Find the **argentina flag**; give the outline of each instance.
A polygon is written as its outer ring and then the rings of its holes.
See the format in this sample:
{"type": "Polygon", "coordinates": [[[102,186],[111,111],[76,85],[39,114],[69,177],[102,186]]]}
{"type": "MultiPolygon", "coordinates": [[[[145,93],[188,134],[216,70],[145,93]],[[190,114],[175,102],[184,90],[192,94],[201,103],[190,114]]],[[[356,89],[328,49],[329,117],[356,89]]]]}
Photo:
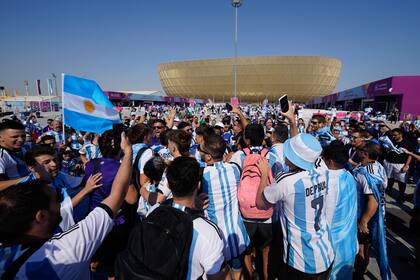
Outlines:
{"type": "Polygon", "coordinates": [[[95,81],[81,78],[74,76],[63,74],[63,108],[64,124],[78,130],[96,133],[102,133],[107,130],[112,129],[112,125],[115,124],[122,123],[118,112],[99,86],[95,81]]]}

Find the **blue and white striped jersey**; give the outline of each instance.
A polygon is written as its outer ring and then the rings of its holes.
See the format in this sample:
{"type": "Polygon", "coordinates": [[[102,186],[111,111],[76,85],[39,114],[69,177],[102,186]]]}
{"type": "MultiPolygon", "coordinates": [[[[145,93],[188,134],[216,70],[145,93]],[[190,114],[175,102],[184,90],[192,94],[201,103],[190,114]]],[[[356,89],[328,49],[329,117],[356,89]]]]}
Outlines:
{"type": "Polygon", "coordinates": [[[89,161],[96,158],[101,158],[102,156],[99,147],[99,145],[96,145],[90,142],[86,142],[79,151],[80,154],[85,155],[88,161],[89,161]]]}
{"type": "Polygon", "coordinates": [[[155,145],[154,145],[150,148],[154,151],[152,152],[159,154],[164,160],[169,161],[173,161],[174,158],[173,157],[169,150],[166,146],[159,144],[155,145]]]}
{"type": "Polygon", "coordinates": [[[206,166],[203,172],[202,186],[203,192],[208,194],[209,200],[209,206],[206,212],[207,217],[219,227],[223,233],[225,243],[224,254],[226,261],[238,257],[248,246],[250,241],[245,227],[239,211],[237,193],[237,189],[240,179],[240,169],[234,164],[220,162],[216,162],[214,165],[206,166]]]}
{"type": "MultiPolygon", "coordinates": [[[[140,196],[138,203],[137,213],[142,217],[146,217],[147,214],[150,209],[151,209],[152,205],[149,204],[143,197],[144,196],[140,196]]],[[[153,193],[157,191],[156,186],[155,184],[148,182],[146,186],[144,186],[148,192],[152,192],[153,193]]]]}
{"type": "Polygon", "coordinates": [[[201,155],[199,151],[199,145],[197,144],[195,144],[190,147],[190,152],[191,156],[192,156],[196,159],[200,166],[201,167],[205,167],[206,163],[202,160],[201,155]]]}
{"type": "MultiPolygon", "coordinates": [[[[148,160],[149,160],[153,157],[153,153],[152,149],[149,148],[142,153],[140,159],[138,163],[138,167],[140,174],[143,174],[143,169],[148,160]]],[[[132,146],[133,152],[133,164],[134,164],[137,154],[143,147],[148,147],[148,145],[144,143],[137,143],[132,146]]]]}
{"type": "Polygon", "coordinates": [[[50,135],[54,137],[55,137],[56,143],[56,147],[59,147],[63,142],[63,134],[62,132],[58,132],[53,130],[51,130],[43,134],[46,135],[50,135]]]}
{"type": "Polygon", "coordinates": [[[283,144],[281,143],[276,143],[271,147],[267,156],[271,169],[273,177],[282,172],[284,172],[288,170],[288,169],[285,163],[285,159],[283,151],[283,144]]]}
{"type": "Polygon", "coordinates": [[[331,229],[333,247],[335,255],[335,259],[330,277],[330,279],[337,279],[350,280],[352,279],[354,259],[358,251],[357,228],[357,197],[357,187],[353,175],[344,169],[338,170],[327,170],[327,188],[326,211],[327,219],[331,229]]]}
{"type": "Polygon", "coordinates": [[[283,234],[284,250],[284,262],[295,269],[305,273],[315,274],[326,271],[334,261],[334,252],[332,247],[331,232],[327,222],[325,205],[326,203],[326,172],[320,169],[309,171],[299,171],[289,172],[277,177],[274,183],[266,187],[263,194],[268,203],[275,204],[280,201],[280,216],[283,234]]]}
{"type": "Polygon", "coordinates": [[[354,171],[356,174],[355,179],[357,183],[358,197],[358,220],[362,216],[365,211],[366,207],[367,200],[366,195],[373,195],[373,192],[365,176],[361,173],[357,172],[358,169],[362,168],[366,169],[367,173],[372,175],[381,183],[378,188],[381,193],[382,199],[382,208],[384,218],[385,216],[385,189],[387,185],[387,177],[385,168],[378,162],[376,161],[372,163],[365,166],[360,167],[354,171]]]}
{"type": "Polygon", "coordinates": [[[322,147],[324,147],[328,145],[333,141],[336,140],[334,136],[332,134],[329,127],[328,126],[320,128],[318,131],[314,131],[310,132],[310,134],[317,138],[321,144],[322,147]]]}

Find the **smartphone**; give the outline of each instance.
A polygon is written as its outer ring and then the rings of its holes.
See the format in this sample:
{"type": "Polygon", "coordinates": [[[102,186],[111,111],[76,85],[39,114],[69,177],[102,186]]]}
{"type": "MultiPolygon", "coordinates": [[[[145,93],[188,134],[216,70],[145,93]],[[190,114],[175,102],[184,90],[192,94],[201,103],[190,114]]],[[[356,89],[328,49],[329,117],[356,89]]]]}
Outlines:
{"type": "Polygon", "coordinates": [[[233,108],[229,103],[226,103],[225,105],[228,112],[231,112],[233,108]]]}
{"type": "Polygon", "coordinates": [[[289,110],[289,106],[287,94],[283,95],[283,96],[279,98],[280,107],[282,112],[284,113],[288,111],[289,110]]]}
{"type": "Polygon", "coordinates": [[[124,125],[122,124],[113,124],[113,130],[114,146],[116,150],[120,149],[121,141],[121,135],[123,131],[124,133],[124,125]]]}

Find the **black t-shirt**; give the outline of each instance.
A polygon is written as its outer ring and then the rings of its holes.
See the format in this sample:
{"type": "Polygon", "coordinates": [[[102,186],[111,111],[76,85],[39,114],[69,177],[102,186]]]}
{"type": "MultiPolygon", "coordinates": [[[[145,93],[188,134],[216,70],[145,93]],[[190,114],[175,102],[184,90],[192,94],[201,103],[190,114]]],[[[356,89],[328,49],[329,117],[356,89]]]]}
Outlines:
{"type": "MultiPolygon", "coordinates": [[[[386,160],[391,163],[403,164],[406,163],[408,156],[408,155],[404,153],[400,153],[400,154],[394,151],[390,150],[391,151],[388,151],[385,157],[386,160]]],[[[405,139],[402,140],[402,141],[398,143],[394,142],[394,144],[397,149],[402,148],[404,148],[412,152],[413,152],[414,148],[411,142],[405,139]]]]}

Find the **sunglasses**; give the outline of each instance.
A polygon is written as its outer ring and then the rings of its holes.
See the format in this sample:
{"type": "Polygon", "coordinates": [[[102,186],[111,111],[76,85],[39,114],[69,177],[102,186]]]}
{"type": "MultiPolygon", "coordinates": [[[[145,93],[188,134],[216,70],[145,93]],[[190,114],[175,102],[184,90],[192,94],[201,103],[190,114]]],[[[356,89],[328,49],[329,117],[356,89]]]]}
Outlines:
{"type": "Polygon", "coordinates": [[[317,125],[319,122],[311,121],[311,124],[317,125]]]}
{"type": "Polygon", "coordinates": [[[163,129],[163,126],[154,126],[153,129],[163,129]]]}

